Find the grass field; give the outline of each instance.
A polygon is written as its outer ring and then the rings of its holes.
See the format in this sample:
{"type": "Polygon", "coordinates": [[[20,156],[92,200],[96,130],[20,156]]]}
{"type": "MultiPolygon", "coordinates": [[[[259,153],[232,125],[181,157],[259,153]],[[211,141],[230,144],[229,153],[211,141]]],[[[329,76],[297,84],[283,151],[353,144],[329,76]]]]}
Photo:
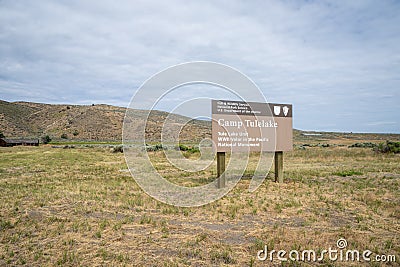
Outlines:
{"type": "MultiPolygon", "coordinates": [[[[349,148],[345,146],[323,147],[309,147],[284,154],[285,181],[282,185],[273,182],[273,173],[269,174],[266,180],[253,194],[247,191],[250,180],[241,180],[237,186],[223,198],[208,205],[196,208],[179,208],[160,203],[145,194],[136,184],[127,169],[122,153],[111,153],[109,149],[77,147],[73,149],[53,148],[49,146],[0,148],[0,265],[52,266],[56,265],[67,266],[222,266],[226,265],[241,266],[361,266],[400,266],[400,156],[393,154],[378,154],[367,148],[349,148]],[[268,261],[257,261],[257,252],[267,245],[269,250],[296,250],[336,248],[336,240],[344,237],[348,243],[347,249],[371,250],[374,254],[395,255],[396,262],[345,263],[326,260],[316,263],[268,261]]],[[[150,152],[156,159],[155,164],[174,181],[185,180],[190,184],[208,182],[216,175],[213,168],[200,172],[196,177],[188,178],[171,168],[163,167],[162,152],[150,152]]]]}

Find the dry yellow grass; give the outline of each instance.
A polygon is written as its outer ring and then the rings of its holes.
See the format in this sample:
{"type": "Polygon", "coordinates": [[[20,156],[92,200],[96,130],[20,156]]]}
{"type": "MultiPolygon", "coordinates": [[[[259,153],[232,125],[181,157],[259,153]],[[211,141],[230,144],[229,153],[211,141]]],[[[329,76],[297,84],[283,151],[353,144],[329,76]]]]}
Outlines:
{"type": "MultiPolygon", "coordinates": [[[[247,191],[250,180],[243,180],[222,199],[202,207],[194,208],[179,208],[159,203],[141,191],[129,174],[122,153],[110,153],[109,149],[95,148],[64,149],[42,146],[5,148],[0,148],[0,265],[55,266],[79,266],[122,265],[131,266],[262,266],[281,265],[278,260],[261,262],[256,259],[257,251],[267,245],[268,249],[283,250],[325,249],[336,247],[336,241],[340,238],[346,238],[349,248],[362,250],[369,249],[375,254],[387,254],[396,255],[396,262],[386,266],[399,266],[400,260],[400,156],[376,154],[369,149],[340,147],[327,148],[315,147],[285,153],[285,184],[274,183],[271,174],[259,189],[252,193],[247,191]]],[[[190,177],[163,164],[162,152],[150,152],[158,168],[173,181],[194,185],[209,182],[215,175],[215,170],[210,168],[190,177]]],[[[318,266],[359,266],[361,263],[349,263],[324,261],[318,266]]],[[[299,266],[299,264],[285,262],[281,266],[299,266]]],[[[254,161],[246,172],[250,174],[254,161]]],[[[366,265],[385,266],[375,263],[366,265]]]]}

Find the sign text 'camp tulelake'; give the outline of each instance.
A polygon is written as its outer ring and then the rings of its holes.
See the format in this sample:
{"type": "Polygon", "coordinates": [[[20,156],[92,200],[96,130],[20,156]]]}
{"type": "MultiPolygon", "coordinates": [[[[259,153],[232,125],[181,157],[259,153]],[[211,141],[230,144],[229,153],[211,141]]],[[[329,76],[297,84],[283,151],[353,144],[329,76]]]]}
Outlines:
{"type": "Polygon", "coordinates": [[[212,139],[214,142],[214,148],[218,152],[241,151],[289,151],[293,149],[292,130],[292,104],[282,104],[220,100],[212,100],[212,139]]]}

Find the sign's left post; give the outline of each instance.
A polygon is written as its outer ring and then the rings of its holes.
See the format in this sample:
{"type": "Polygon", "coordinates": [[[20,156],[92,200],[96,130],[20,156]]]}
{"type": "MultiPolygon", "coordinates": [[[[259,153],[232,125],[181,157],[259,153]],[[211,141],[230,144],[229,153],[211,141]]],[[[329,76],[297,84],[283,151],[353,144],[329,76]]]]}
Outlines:
{"type": "Polygon", "coordinates": [[[217,175],[218,179],[217,182],[217,186],[220,190],[220,188],[224,188],[226,184],[225,169],[226,152],[217,152],[217,175]]]}

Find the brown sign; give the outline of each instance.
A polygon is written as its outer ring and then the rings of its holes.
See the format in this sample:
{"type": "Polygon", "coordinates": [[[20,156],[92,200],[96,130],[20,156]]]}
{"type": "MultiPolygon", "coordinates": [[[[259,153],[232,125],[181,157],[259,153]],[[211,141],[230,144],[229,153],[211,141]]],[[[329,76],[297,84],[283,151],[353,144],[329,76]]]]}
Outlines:
{"type": "Polygon", "coordinates": [[[292,105],[288,104],[259,103],[255,102],[246,102],[223,100],[212,100],[212,139],[214,143],[214,148],[218,152],[241,151],[288,151],[293,149],[292,132],[292,105]]]}

